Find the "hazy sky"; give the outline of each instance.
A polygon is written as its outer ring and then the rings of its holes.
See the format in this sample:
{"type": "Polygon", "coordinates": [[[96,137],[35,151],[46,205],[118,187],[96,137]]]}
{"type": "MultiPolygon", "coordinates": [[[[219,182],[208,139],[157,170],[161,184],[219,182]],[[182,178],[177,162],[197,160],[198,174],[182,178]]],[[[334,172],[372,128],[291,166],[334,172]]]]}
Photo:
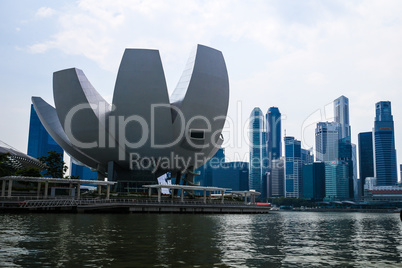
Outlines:
{"type": "Polygon", "coordinates": [[[375,112],[374,105],[377,101],[391,100],[395,124],[395,135],[399,163],[402,163],[402,1],[264,1],[176,1],[160,0],[144,1],[110,0],[54,1],[31,1],[1,0],[0,5],[0,33],[1,37],[0,86],[1,90],[0,115],[0,139],[23,152],[27,149],[31,96],[40,96],[53,105],[52,84],[52,72],[73,67],[81,68],[93,85],[107,100],[111,101],[118,67],[125,48],[159,48],[170,93],[174,90],[192,48],[197,44],[203,44],[222,51],[228,68],[230,83],[230,102],[228,115],[236,123],[234,131],[225,134],[227,156],[232,160],[244,159],[248,154],[247,138],[244,134],[246,121],[253,108],[259,106],[265,114],[270,106],[278,106],[284,118],[281,124],[287,135],[301,139],[305,148],[313,146],[315,122],[331,120],[333,112],[332,100],[344,94],[350,100],[350,120],[352,128],[352,142],[357,143],[357,133],[372,130],[375,112]]]}

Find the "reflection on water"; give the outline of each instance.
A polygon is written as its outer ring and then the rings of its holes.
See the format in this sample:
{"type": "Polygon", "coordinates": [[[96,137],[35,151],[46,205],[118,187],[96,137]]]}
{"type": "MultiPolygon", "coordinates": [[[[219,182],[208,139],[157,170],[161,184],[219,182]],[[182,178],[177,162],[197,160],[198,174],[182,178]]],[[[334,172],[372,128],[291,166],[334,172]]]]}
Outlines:
{"type": "Polygon", "coordinates": [[[31,267],[72,267],[76,266],[95,267],[135,267],[160,266],[165,267],[208,266],[223,267],[234,266],[257,267],[276,267],[283,266],[294,267],[302,265],[319,267],[324,265],[378,267],[398,265],[402,260],[402,225],[397,214],[328,213],[290,212],[281,212],[276,214],[262,215],[202,215],[110,214],[12,214],[0,215],[0,267],[14,266],[31,267]]]}

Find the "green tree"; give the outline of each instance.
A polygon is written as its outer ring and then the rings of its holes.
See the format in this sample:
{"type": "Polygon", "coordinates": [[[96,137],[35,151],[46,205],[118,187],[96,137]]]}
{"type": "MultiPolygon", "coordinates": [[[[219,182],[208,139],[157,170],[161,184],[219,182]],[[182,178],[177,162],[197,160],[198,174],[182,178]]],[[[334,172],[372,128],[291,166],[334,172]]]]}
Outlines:
{"type": "Polygon", "coordinates": [[[18,176],[29,177],[42,177],[42,176],[39,169],[31,167],[30,168],[26,168],[19,170],[14,174],[18,176]]]}
{"type": "Polygon", "coordinates": [[[42,163],[46,164],[47,168],[45,174],[43,175],[48,176],[49,176],[53,178],[63,178],[64,175],[68,168],[65,164],[63,160],[63,155],[62,153],[58,153],[55,151],[50,151],[47,156],[43,156],[39,158],[38,158],[42,163]]]}
{"type": "Polygon", "coordinates": [[[15,170],[14,170],[9,162],[9,158],[10,154],[8,153],[0,153],[0,177],[9,176],[13,175],[15,172],[15,170]]]}

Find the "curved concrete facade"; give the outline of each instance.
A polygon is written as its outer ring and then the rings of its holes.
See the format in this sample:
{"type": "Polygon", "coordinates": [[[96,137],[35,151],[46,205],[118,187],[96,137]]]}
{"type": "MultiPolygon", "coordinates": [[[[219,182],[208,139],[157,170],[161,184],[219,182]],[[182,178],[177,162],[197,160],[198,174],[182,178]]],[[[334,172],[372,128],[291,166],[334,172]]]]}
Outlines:
{"type": "Polygon", "coordinates": [[[218,149],[223,141],[221,134],[227,113],[229,97],[229,84],[227,71],[222,52],[199,44],[190,56],[185,69],[173,94],[169,97],[163,68],[159,51],[143,49],[126,49],[119,68],[115,86],[112,104],[107,103],[104,99],[94,88],[81,70],[73,68],[55,72],[53,76],[54,108],[38,97],[33,97],[32,101],[42,123],[53,138],[67,153],[80,162],[101,172],[107,171],[108,167],[117,165],[119,170],[148,171],[153,173],[157,176],[167,171],[174,173],[191,173],[198,167],[204,164],[218,149]],[[141,162],[142,166],[132,166],[133,160],[141,162]]]}

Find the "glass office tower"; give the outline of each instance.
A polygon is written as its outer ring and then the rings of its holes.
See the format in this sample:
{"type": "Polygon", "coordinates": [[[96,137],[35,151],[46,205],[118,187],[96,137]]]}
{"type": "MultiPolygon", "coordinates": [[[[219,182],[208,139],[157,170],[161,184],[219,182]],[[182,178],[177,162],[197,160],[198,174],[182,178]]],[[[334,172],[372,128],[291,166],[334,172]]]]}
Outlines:
{"type": "Polygon", "coordinates": [[[342,95],[342,96],[334,100],[334,112],[335,122],[339,123],[340,125],[340,138],[344,138],[350,136],[351,136],[351,129],[349,121],[349,102],[348,98],[342,95]]]}
{"type": "Polygon", "coordinates": [[[378,186],[389,186],[397,184],[397,166],[394,133],[394,126],[393,117],[391,111],[391,102],[387,101],[381,101],[376,104],[376,114],[373,131],[374,149],[374,171],[378,186]]]}
{"type": "Polygon", "coordinates": [[[276,107],[270,107],[266,115],[266,119],[267,125],[266,129],[267,135],[267,141],[268,157],[270,164],[272,160],[280,159],[281,155],[281,114],[278,108],[276,107]]]}
{"type": "Polygon", "coordinates": [[[42,124],[32,104],[31,103],[30,123],[29,128],[28,147],[27,154],[35,158],[38,158],[42,156],[47,156],[49,151],[55,151],[64,154],[64,150],[60,147],[48,133],[42,124]]]}
{"type": "Polygon", "coordinates": [[[284,180],[285,182],[284,175],[284,158],[282,157],[279,159],[272,160],[269,178],[269,197],[283,197],[284,195],[284,180]]]}
{"type": "Polygon", "coordinates": [[[313,163],[308,163],[303,166],[303,198],[312,199],[316,201],[322,201],[325,196],[325,162],[315,162],[313,163]]]}
{"type": "Polygon", "coordinates": [[[81,165],[79,165],[71,161],[71,176],[78,176],[80,180],[97,180],[98,173],[95,171],[93,171],[88,167],[81,165]]]}
{"type": "Polygon", "coordinates": [[[316,161],[334,161],[338,159],[339,155],[338,151],[339,151],[340,128],[340,124],[336,122],[318,122],[315,132],[316,150],[316,161]]]}
{"type": "Polygon", "coordinates": [[[346,200],[350,199],[349,178],[350,170],[350,166],[348,162],[344,161],[333,161],[329,162],[325,162],[325,183],[326,201],[339,201],[346,200]]]}
{"type": "Polygon", "coordinates": [[[302,184],[302,170],[303,162],[301,158],[301,142],[289,136],[284,138],[285,146],[285,197],[295,197],[297,198],[302,197],[303,190],[302,189],[303,185],[302,184]]]}
{"type": "Polygon", "coordinates": [[[264,117],[262,112],[260,108],[256,107],[253,110],[250,116],[249,134],[250,140],[250,162],[249,185],[249,189],[262,193],[264,184],[263,180],[266,176],[266,171],[263,164],[265,163],[264,158],[266,155],[266,146],[264,143],[265,140],[264,135],[264,117]]]}
{"type": "Polygon", "coordinates": [[[364,189],[365,179],[368,177],[374,177],[374,165],[373,158],[374,160],[373,149],[373,137],[372,132],[363,132],[358,134],[358,143],[359,169],[360,187],[361,195],[364,195],[364,189]]]}

